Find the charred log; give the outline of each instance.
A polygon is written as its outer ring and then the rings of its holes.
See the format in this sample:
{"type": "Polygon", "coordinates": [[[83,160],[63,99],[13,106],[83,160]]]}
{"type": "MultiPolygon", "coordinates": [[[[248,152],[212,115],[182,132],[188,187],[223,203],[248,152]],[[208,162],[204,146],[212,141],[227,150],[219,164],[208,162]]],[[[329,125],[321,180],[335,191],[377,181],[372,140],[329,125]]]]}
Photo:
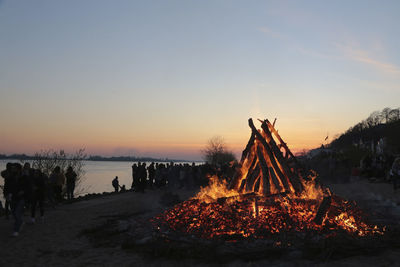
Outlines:
{"type": "Polygon", "coordinates": [[[331,196],[328,196],[324,197],[319,207],[316,215],[314,219],[314,221],[317,225],[321,225],[323,222],[331,205],[332,198],[331,196]]]}

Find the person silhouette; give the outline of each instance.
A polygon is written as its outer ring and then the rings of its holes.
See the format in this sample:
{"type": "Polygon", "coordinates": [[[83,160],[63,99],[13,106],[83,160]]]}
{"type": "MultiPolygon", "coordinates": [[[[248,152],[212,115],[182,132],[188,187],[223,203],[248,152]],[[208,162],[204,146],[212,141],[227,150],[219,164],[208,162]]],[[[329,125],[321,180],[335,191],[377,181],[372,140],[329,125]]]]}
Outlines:
{"type": "Polygon", "coordinates": [[[116,176],[112,181],[112,185],[114,188],[115,192],[118,192],[119,190],[119,185],[118,176],[116,176]]]}

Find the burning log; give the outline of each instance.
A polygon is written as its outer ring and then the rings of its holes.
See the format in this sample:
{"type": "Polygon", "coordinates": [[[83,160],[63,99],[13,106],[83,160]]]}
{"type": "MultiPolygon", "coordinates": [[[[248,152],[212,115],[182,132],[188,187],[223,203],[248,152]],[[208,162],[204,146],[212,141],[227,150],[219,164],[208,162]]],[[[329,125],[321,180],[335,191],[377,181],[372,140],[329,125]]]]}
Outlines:
{"type": "MultiPolygon", "coordinates": [[[[266,123],[267,120],[263,122],[261,126],[265,133],[267,137],[267,140],[271,147],[273,151],[275,156],[276,156],[280,166],[283,173],[285,173],[285,177],[283,178],[287,178],[295,189],[295,192],[299,193],[303,190],[302,185],[298,177],[295,177],[288,166],[279,148],[278,148],[266,123]]],[[[287,184],[287,180],[286,179],[282,179],[282,183],[283,182],[287,184]]],[[[272,124],[271,127],[273,129],[272,124]]]]}
{"type": "Polygon", "coordinates": [[[245,158],[246,158],[250,150],[254,144],[254,142],[255,136],[253,132],[252,132],[249,140],[248,143],[242,153],[241,162],[243,162],[245,158]]]}
{"type": "Polygon", "coordinates": [[[290,169],[286,161],[272,136],[272,134],[269,129],[267,120],[262,122],[263,134],[255,128],[253,121],[249,119],[249,126],[251,129],[251,136],[242,154],[241,162],[242,172],[233,178],[228,188],[242,192],[247,192],[254,191],[264,195],[268,195],[273,193],[286,192],[290,192],[300,194],[303,190],[303,186],[301,180],[290,169]],[[256,175],[252,173],[256,171],[256,175]],[[258,166],[257,171],[255,166],[258,166]]]}
{"type": "Polygon", "coordinates": [[[274,127],[276,119],[275,120],[273,124],[270,123],[268,119],[265,120],[265,121],[269,129],[275,136],[279,141],[280,142],[280,146],[284,148],[286,152],[287,157],[288,155],[295,159],[295,157],[287,145],[282,139],[279,134],[274,127]]]}
{"type": "Polygon", "coordinates": [[[329,209],[331,205],[332,198],[330,195],[324,197],[319,207],[316,215],[314,219],[314,222],[318,225],[322,225],[323,222],[329,209]]]}
{"type": "MultiPolygon", "coordinates": [[[[276,173],[278,177],[283,177],[284,175],[280,170],[280,169],[271,150],[271,149],[267,142],[260,133],[255,127],[253,123],[252,119],[249,119],[249,125],[255,135],[257,139],[262,145],[264,149],[264,150],[267,154],[267,158],[268,158],[267,164],[270,163],[270,164],[269,168],[273,167],[274,172],[276,173]]],[[[279,184],[276,180],[274,183],[275,185],[279,184]]],[[[265,160],[262,156],[259,160],[265,160]]],[[[270,174],[272,175],[271,171],[270,174]]],[[[280,190],[280,185],[279,188],[280,190]]]]}

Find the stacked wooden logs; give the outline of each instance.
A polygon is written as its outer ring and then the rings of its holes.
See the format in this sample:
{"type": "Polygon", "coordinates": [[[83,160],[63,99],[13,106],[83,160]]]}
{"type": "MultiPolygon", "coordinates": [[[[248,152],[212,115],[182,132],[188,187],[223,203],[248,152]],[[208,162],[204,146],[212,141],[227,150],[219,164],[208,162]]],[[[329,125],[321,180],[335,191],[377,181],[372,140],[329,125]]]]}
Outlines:
{"type": "Polygon", "coordinates": [[[261,130],[257,130],[254,125],[253,120],[249,119],[249,125],[251,129],[251,135],[248,143],[242,154],[240,163],[241,169],[232,180],[230,184],[230,189],[234,189],[241,193],[245,193],[256,192],[260,194],[267,195],[283,193],[291,193],[300,194],[303,190],[303,185],[300,178],[295,171],[296,167],[296,159],[286,144],[282,139],[272,124],[267,120],[261,121],[261,130]],[[282,153],[282,148],[285,154],[282,153]],[[273,139],[276,138],[277,142],[273,139]]]}

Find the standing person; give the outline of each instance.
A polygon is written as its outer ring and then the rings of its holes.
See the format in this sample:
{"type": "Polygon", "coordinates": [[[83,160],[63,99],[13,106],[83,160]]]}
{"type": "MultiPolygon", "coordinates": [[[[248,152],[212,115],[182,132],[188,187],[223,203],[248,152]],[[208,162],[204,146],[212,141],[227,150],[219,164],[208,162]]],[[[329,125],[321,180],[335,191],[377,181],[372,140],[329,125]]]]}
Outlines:
{"type": "Polygon", "coordinates": [[[140,190],[143,194],[145,191],[145,190],[147,182],[147,174],[146,163],[142,163],[140,167],[140,190]]]}
{"type": "Polygon", "coordinates": [[[154,168],[155,163],[153,161],[149,166],[147,170],[148,172],[149,182],[149,186],[151,190],[153,187],[155,176],[155,166],[154,168]]]}
{"type": "Polygon", "coordinates": [[[400,182],[400,157],[399,157],[395,159],[392,165],[392,167],[390,171],[392,176],[393,186],[395,192],[399,186],[400,182]]]}
{"type": "Polygon", "coordinates": [[[9,219],[10,209],[10,205],[11,201],[7,196],[9,195],[8,188],[9,188],[8,185],[10,183],[12,167],[13,164],[9,162],[6,165],[6,169],[1,172],[1,175],[4,179],[3,194],[5,201],[4,207],[5,211],[5,215],[6,219],[9,219]]]}
{"type": "Polygon", "coordinates": [[[112,181],[112,186],[113,186],[116,193],[119,191],[119,185],[118,176],[116,176],[112,181]]]}
{"type": "Polygon", "coordinates": [[[22,175],[24,180],[28,181],[28,187],[26,188],[25,195],[25,207],[29,208],[31,204],[32,196],[32,189],[33,183],[32,185],[33,179],[33,171],[35,171],[31,168],[30,163],[26,162],[23,167],[22,171],[22,175]]]}
{"type": "Polygon", "coordinates": [[[134,189],[132,190],[137,191],[138,187],[138,174],[139,176],[138,171],[138,167],[136,163],[135,162],[132,166],[132,182],[131,189],[134,189]]]}
{"type": "Polygon", "coordinates": [[[33,184],[32,196],[31,211],[31,223],[35,223],[35,218],[36,208],[37,204],[39,207],[41,219],[42,223],[44,220],[44,201],[45,197],[46,179],[45,174],[43,174],[39,169],[35,169],[34,172],[32,184],[33,184]]]}
{"type": "Polygon", "coordinates": [[[66,179],[64,175],[61,171],[61,168],[58,166],[57,165],[54,169],[52,174],[51,175],[50,179],[53,186],[55,196],[55,200],[58,202],[61,202],[63,198],[62,195],[62,190],[66,179]]]}
{"type": "Polygon", "coordinates": [[[65,175],[66,177],[67,196],[68,201],[69,200],[72,200],[74,197],[74,191],[76,182],[77,174],[74,172],[72,167],[70,166],[69,166],[65,175]]]}
{"type": "Polygon", "coordinates": [[[27,180],[27,176],[22,174],[22,167],[20,163],[15,163],[12,169],[12,177],[9,184],[7,189],[9,194],[8,197],[11,201],[11,209],[14,219],[13,236],[16,237],[18,236],[20,231],[23,224],[23,216],[25,201],[29,194],[29,180],[27,180]]]}

